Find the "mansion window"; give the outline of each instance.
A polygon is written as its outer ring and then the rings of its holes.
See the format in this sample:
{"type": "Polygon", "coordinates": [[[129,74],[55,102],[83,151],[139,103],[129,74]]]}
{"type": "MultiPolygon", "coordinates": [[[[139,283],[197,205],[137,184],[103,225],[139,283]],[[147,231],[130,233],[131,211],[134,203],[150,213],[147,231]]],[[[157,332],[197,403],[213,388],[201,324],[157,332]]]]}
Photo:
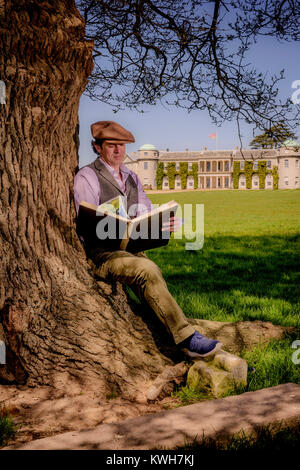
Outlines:
{"type": "Polygon", "coordinates": [[[181,186],[181,184],[180,180],[177,180],[176,182],[176,186],[179,187],[181,186]]]}
{"type": "Polygon", "coordinates": [[[295,163],[296,167],[297,169],[299,166],[299,161],[297,158],[295,163]]]}
{"type": "Polygon", "coordinates": [[[207,162],[206,165],[206,171],[209,171],[207,172],[211,171],[211,162],[207,162]]]}
{"type": "Polygon", "coordinates": [[[193,181],[191,179],[189,182],[189,186],[193,186],[193,181]]]}
{"type": "Polygon", "coordinates": [[[147,170],[148,168],[148,162],[144,162],[144,170],[147,170]]]}
{"type": "Polygon", "coordinates": [[[206,183],[206,187],[209,188],[210,186],[210,178],[207,178],[206,183]]]}
{"type": "Polygon", "coordinates": [[[144,156],[149,154],[148,153],[148,152],[144,152],[144,156]]]}
{"type": "Polygon", "coordinates": [[[242,160],[240,163],[240,169],[243,170],[244,170],[245,164],[244,160],[243,162],[242,160]]]}
{"type": "Polygon", "coordinates": [[[245,186],[245,181],[241,181],[240,185],[241,183],[241,186],[245,186]]]}
{"type": "Polygon", "coordinates": [[[289,185],[289,182],[288,177],[285,177],[285,185],[289,185]]]}
{"type": "Polygon", "coordinates": [[[188,170],[191,171],[192,169],[192,164],[190,161],[188,164],[188,170]]]}
{"type": "Polygon", "coordinates": [[[268,160],[267,163],[267,167],[269,170],[272,166],[272,164],[271,160],[268,160]]]}
{"type": "Polygon", "coordinates": [[[267,183],[269,186],[273,183],[272,182],[271,180],[268,180],[267,183]]]}
{"type": "Polygon", "coordinates": [[[255,187],[256,186],[258,185],[258,181],[256,179],[254,182],[255,187]]]}
{"type": "Polygon", "coordinates": [[[288,159],[285,159],[284,162],[284,167],[287,168],[289,167],[289,163],[288,159]]]}
{"type": "Polygon", "coordinates": [[[164,183],[164,187],[168,187],[168,182],[166,180],[164,183]]]}
{"type": "Polygon", "coordinates": [[[258,168],[258,162],[254,162],[253,167],[254,170],[257,170],[258,168]]]}
{"type": "Polygon", "coordinates": [[[176,164],[176,171],[179,171],[180,169],[180,164],[178,161],[176,164]]]}
{"type": "Polygon", "coordinates": [[[229,171],[229,161],[225,161],[225,171],[229,171]]]}
{"type": "Polygon", "coordinates": [[[227,187],[228,189],[229,185],[229,178],[227,177],[225,177],[225,187],[227,187]]]}

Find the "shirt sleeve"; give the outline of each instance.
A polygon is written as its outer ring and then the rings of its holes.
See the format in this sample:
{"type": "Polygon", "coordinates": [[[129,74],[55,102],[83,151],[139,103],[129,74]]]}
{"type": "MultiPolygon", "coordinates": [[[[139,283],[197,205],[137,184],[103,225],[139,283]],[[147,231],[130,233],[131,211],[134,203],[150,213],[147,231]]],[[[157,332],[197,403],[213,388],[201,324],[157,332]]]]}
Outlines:
{"type": "Polygon", "coordinates": [[[74,192],[75,208],[78,215],[79,205],[81,201],[85,201],[89,203],[94,204],[98,206],[100,198],[100,185],[96,174],[91,168],[87,167],[88,168],[82,168],[76,175],[74,181],[74,192]]]}

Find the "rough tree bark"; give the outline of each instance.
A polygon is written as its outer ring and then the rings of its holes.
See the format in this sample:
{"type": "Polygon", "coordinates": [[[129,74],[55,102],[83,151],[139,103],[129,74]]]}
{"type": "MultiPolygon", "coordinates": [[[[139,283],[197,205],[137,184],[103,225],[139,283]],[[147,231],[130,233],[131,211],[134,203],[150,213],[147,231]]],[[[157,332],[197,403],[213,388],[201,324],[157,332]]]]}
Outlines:
{"type": "Polygon", "coordinates": [[[127,397],[135,397],[169,364],[173,364],[172,348],[162,349],[141,316],[133,312],[120,284],[112,285],[95,281],[75,231],[75,212],[73,200],[73,180],[78,161],[78,110],[79,100],[92,69],[92,43],[84,41],[84,23],[72,0],[47,0],[0,1],[1,37],[0,48],[1,78],[6,84],[6,104],[1,104],[0,165],[0,220],[1,254],[0,317],[2,328],[2,337],[6,344],[7,366],[0,366],[1,382],[13,381],[33,386],[39,384],[50,385],[67,390],[86,388],[98,390],[99,394],[113,390],[127,397]]]}

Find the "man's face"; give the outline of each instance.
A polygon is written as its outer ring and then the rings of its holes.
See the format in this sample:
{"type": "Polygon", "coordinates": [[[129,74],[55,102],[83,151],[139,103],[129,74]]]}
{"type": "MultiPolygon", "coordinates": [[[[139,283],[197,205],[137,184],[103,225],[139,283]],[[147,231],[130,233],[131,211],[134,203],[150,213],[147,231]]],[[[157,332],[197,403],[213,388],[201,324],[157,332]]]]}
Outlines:
{"type": "Polygon", "coordinates": [[[101,157],[105,162],[114,167],[116,167],[120,166],[123,161],[125,157],[126,151],[125,145],[124,143],[120,144],[109,143],[105,141],[104,141],[102,145],[102,148],[98,146],[96,147],[99,147],[101,157]]]}

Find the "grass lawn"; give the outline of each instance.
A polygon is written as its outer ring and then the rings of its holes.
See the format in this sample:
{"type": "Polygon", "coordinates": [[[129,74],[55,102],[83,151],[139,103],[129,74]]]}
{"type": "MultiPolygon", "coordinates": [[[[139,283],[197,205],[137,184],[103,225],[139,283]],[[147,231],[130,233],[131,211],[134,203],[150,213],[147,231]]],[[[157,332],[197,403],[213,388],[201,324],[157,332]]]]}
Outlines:
{"type": "Polygon", "coordinates": [[[204,244],[202,250],[192,251],[185,250],[186,240],[171,239],[168,246],[148,251],[148,256],[160,266],[172,294],[183,309],[187,317],[226,321],[249,320],[259,319],[281,325],[300,326],[300,191],[229,191],[202,191],[148,195],[154,203],[162,203],[174,199],[182,205],[194,203],[204,204],[204,244]]]}
{"type": "MultiPolygon", "coordinates": [[[[147,193],[153,203],[162,203],[173,199],[182,205],[194,203],[204,204],[204,244],[202,250],[192,251],[185,250],[186,240],[171,239],[168,247],[147,251],[148,256],[161,267],[170,291],[188,317],[224,321],[245,321],[258,320],[269,321],[279,325],[300,327],[300,190],[260,191],[228,191],[203,191],[155,194],[147,193]]],[[[270,344],[265,350],[257,349],[251,353],[244,353],[249,365],[254,367],[256,372],[249,379],[247,390],[253,390],[290,381],[300,384],[300,366],[292,363],[291,358],[293,351],[290,346],[295,337],[270,344]]]]}

